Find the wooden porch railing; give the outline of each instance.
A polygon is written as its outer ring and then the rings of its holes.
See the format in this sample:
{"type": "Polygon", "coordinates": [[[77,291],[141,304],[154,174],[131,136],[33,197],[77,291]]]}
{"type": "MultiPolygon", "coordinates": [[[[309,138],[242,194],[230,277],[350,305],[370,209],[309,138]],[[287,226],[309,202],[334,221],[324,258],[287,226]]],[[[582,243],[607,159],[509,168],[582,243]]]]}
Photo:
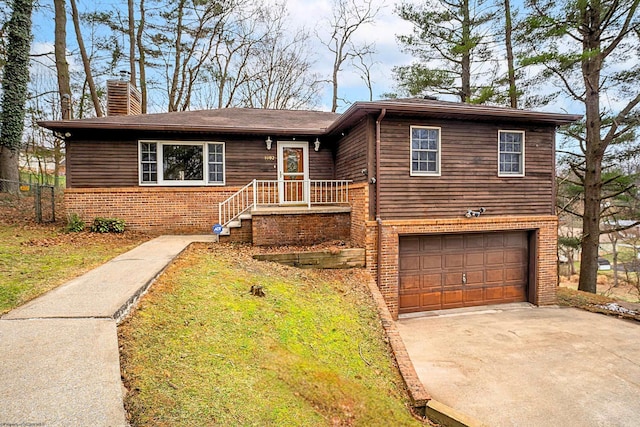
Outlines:
{"type": "Polygon", "coordinates": [[[314,205],[349,204],[349,180],[254,180],[248,184],[224,201],[219,204],[219,221],[222,226],[227,225],[244,213],[254,208],[269,206],[305,205],[309,208],[314,205]]]}

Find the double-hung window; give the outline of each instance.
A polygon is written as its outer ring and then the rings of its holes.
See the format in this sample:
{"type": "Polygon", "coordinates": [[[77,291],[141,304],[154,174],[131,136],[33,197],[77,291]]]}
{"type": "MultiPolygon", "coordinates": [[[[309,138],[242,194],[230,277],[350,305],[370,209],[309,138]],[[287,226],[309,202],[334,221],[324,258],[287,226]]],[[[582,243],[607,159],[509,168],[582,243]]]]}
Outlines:
{"type": "Polygon", "coordinates": [[[524,131],[512,131],[502,130],[498,132],[498,157],[499,166],[498,175],[506,177],[511,176],[524,176],[524,153],[525,135],[524,131]]]}
{"type": "Polygon", "coordinates": [[[139,179],[141,185],[225,185],[224,142],[194,142],[172,141],[139,141],[139,179]]]}
{"type": "Polygon", "coordinates": [[[411,176],[420,176],[424,175],[436,176],[440,176],[440,128],[434,127],[411,126],[411,176]]]}

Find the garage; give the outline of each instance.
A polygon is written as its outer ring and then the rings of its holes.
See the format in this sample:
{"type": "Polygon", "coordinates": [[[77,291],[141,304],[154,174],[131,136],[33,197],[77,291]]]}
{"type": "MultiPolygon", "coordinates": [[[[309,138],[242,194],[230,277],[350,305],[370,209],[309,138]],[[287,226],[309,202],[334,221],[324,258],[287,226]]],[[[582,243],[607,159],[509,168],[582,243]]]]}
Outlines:
{"type": "Polygon", "coordinates": [[[456,234],[399,236],[399,314],[406,313],[474,306],[527,301],[527,293],[529,254],[529,245],[528,232],[523,231],[456,234]]]}

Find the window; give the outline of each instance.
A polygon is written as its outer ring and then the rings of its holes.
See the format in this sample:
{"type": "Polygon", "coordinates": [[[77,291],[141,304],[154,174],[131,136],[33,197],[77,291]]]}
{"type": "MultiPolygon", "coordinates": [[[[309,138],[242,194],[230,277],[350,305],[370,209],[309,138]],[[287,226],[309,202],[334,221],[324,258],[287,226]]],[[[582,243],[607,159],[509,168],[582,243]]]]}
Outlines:
{"type": "Polygon", "coordinates": [[[188,142],[166,141],[168,142],[141,141],[139,145],[140,171],[140,184],[175,185],[224,185],[225,181],[224,174],[224,143],[188,142]]]}
{"type": "Polygon", "coordinates": [[[498,176],[524,176],[524,131],[499,131],[499,167],[498,176]]]}
{"type": "Polygon", "coordinates": [[[411,175],[427,175],[440,176],[440,128],[411,126],[411,175]]]}

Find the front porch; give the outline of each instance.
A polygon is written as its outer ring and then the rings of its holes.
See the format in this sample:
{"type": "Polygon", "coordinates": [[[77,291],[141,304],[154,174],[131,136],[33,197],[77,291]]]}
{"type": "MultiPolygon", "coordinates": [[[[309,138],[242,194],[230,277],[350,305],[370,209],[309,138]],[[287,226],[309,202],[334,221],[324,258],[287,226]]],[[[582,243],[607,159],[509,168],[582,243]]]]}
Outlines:
{"type": "Polygon", "coordinates": [[[254,180],[219,204],[219,217],[222,228],[220,235],[222,241],[245,242],[260,246],[289,245],[311,245],[332,240],[350,240],[350,228],[349,181],[341,180],[254,180]]]}

